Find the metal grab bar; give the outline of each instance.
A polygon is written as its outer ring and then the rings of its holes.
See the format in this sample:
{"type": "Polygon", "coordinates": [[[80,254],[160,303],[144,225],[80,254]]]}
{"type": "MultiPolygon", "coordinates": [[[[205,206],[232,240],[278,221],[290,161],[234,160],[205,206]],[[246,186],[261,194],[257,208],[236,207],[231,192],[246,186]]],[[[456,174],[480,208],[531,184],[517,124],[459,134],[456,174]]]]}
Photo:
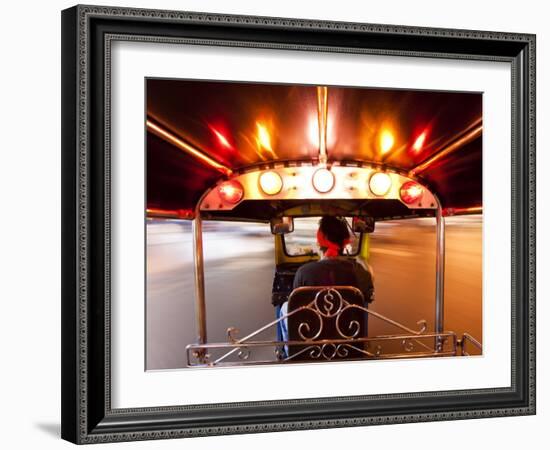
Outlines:
{"type": "MultiPolygon", "coordinates": [[[[294,290],[290,297],[304,291],[314,291],[314,298],[306,304],[296,308],[239,339],[235,335],[239,331],[232,327],[227,330],[228,342],[210,344],[203,342],[188,345],[186,349],[188,365],[197,366],[189,361],[191,356],[198,358],[201,366],[214,366],[222,364],[239,364],[239,362],[226,362],[231,355],[236,355],[242,362],[249,359],[251,349],[259,347],[273,347],[277,349],[284,345],[303,347],[298,354],[309,352],[311,357],[315,359],[323,357],[328,360],[338,357],[346,357],[350,350],[355,350],[367,357],[380,358],[383,351],[381,344],[390,342],[399,343],[403,349],[394,354],[384,354],[383,358],[410,357],[422,348],[424,356],[436,355],[441,351],[443,356],[458,354],[458,342],[454,332],[438,332],[426,333],[426,320],[419,321],[420,330],[415,330],[361,305],[347,301],[340,291],[351,291],[362,298],[361,292],[352,286],[317,286],[315,287],[301,287],[294,290]],[[340,321],[349,310],[357,310],[383,321],[399,329],[407,334],[401,334],[372,337],[359,337],[356,332],[349,335],[342,329],[340,321]],[[255,337],[285,320],[303,311],[312,312],[314,321],[305,321],[299,324],[298,331],[302,340],[284,341],[253,341],[255,337]],[[338,335],[333,339],[318,339],[328,319],[334,320],[338,335]],[[431,347],[422,342],[427,337],[441,343],[438,347],[431,347]],[[223,352],[214,357],[206,352],[215,349],[223,352]],[[451,341],[451,350],[443,350],[444,343],[451,341]],[[373,351],[369,351],[368,345],[375,342],[379,343],[373,351]],[[301,332],[307,331],[306,336],[301,332]]],[[[280,361],[289,361],[299,355],[295,355],[277,360],[280,361]]]]}
{"type": "Polygon", "coordinates": [[[330,361],[347,356],[348,350],[355,350],[372,359],[391,359],[449,356],[456,356],[458,348],[456,334],[452,332],[444,333],[427,333],[421,336],[404,334],[400,335],[383,336],[367,338],[272,341],[261,341],[235,342],[200,344],[191,344],[186,347],[187,358],[189,367],[209,367],[231,365],[246,365],[269,364],[290,362],[298,356],[308,352],[313,359],[330,361]],[[282,345],[288,345],[304,347],[295,354],[278,360],[262,361],[248,361],[251,350],[264,347],[278,347],[282,345]],[[435,338],[450,342],[450,347],[446,350],[414,351],[413,342],[419,343],[418,339],[433,339],[435,338]],[[399,343],[404,351],[397,352],[383,353],[382,343],[399,343]],[[227,351],[222,356],[210,362],[208,360],[210,355],[206,352],[213,350],[227,351]],[[224,362],[230,354],[236,354],[240,361],[224,362]],[[190,355],[195,355],[199,360],[199,364],[191,362],[190,355]],[[370,343],[377,344],[372,352],[368,350],[370,343]],[[359,344],[367,344],[363,349],[359,344]],[[205,355],[202,359],[196,354],[205,355]]]}
{"type": "MultiPolygon", "coordinates": [[[[315,314],[319,321],[319,328],[312,340],[321,334],[323,327],[323,317],[327,317],[327,311],[330,316],[336,317],[337,325],[340,316],[346,311],[352,309],[356,309],[373,316],[412,335],[419,336],[423,335],[427,328],[425,320],[421,320],[416,323],[422,328],[417,331],[411,329],[400,323],[388,318],[383,315],[362,306],[350,303],[344,299],[338,289],[357,291],[362,298],[362,294],[357,288],[350,286],[318,286],[316,287],[300,287],[295,289],[290,295],[289,300],[295,292],[297,293],[305,291],[318,291],[313,300],[306,305],[297,308],[273,321],[270,322],[240,339],[236,339],[233,335],[239,331],[232,327],[228,328],[227,333],[230,341],[235,344],[241,344],[245,343],[254,337],[272,327],[294,315],[302,311],[309,311],[315,314]],[[319,301],[327,302],[327,296],[331,296],[331,301],[336,295],[337,303],[337,308],[332,310],[324,309],[320,307],[319,301]]],[[[238,351],[238,347],[217,359],[213,364],[217,364],[221,362],[232,354],[238,351]]],[[[423,343],[417,341],[417,343],[430,351],[432,349],[423,343]]],[[[338,330],[341,337],[345,338],[349,337],[338,330]]],[[[332,309],[335,306],[329,301],[332,309]]],[[[308,328],[310,327],[304,322],[308,328]]]]}
{"type": "Polygon", "coordinates": [[[472,356],[465,349],[465,343],[469,341],[472,345],[474,345],[481,353],[482,351],[482,344],[472,336],[468,333],[463,333],[462,339],[458,340],[458,344],[461,349],[461,355],[464,356],[472,356]]]}

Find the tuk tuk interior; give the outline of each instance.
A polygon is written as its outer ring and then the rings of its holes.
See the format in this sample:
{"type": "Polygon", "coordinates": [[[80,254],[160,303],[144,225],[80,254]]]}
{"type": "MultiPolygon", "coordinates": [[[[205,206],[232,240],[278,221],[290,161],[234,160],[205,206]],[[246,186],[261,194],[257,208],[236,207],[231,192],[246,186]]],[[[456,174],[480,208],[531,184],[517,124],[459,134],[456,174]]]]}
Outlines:
{"type": "MultiPolygon", "coordinates": [[[[277,158],[274,151],[259,153],[261,161],[232,168],[221,161],[228,159],[227,154],[207,152],[190,142],[199,142],[201,135],[184,138],[167,126],[170,108],[161,108],[162,102],[148,97],[148,190],[147,213],[149,217],[168,217],[193,221],[197,342],[187,345],[187,366],[199,367],[256,364],[277,364],[301,361],[315,362],[360,359],[402,358],[468,355],[470,348],[481,352],[481,344],[466,332],[461,336],[444,329],[445,215],[481,212],[481,194],[479,186],[460,183],[453,189],[453,178],[469,170],[478,170],[481,139],[481,118],[475,104],[463,115],[462,122],[449,118],[430,152],[418,158],[409,157],[392,161],[388,156],[366,160],[358,156],[352,159],[328,148],[328,123],[331,88],[320,86],[306,88],[316,93],[318,144],[310,158],[277,158]],[[418,318],[417,328],[413,329],[376,312],[375,308],[365,304],[352,286],[331,286],[291,289],[294,272],[304,263],[318,259],[319,255],[310,248],[295,254],[289,254],[284,240],[294,232],[294,219],[319,217],[325,215],[347,217],[356,242],[355,252],[346,256],[368,263],[369,236],[378,221],[433,216],[436,229],[436,276],[433,330],[428,330],[426,320],[418,318]],[[202,223],[209,220],[246,221],[269,223],[274,238],[275,266],[272,299],[297,304],[285,317],[276,319],[255,330],[248,330],[244,337],[228,323],[226,342],[211,343],[207,340],[202,232],[202,223]],[[361,332],[361,318],[384,321],[396,329],[392,335],[372,336],[361,332]],[[275,328],[281,320],[295,321],[290,341],[284,342],[262,338],[267,330],[275,328]],[[253,357],[254,350],[267,347],[273,348],[273,358],[259,361],[253,357]],[[479,118],[469,121],[478,112],[479,118]],[[291,351],[282,353],[283,346],[291,351]]],[[[284,105],[276,104],[275,110],[292,108],[285,96],[284,105]]],[[[425,103],[436,101],[427,93],[419,93],[425,103]]],[[[235,87],[228,84],[218,88],[230,91],[235,87]]],[[[259,92],[267,87],[259,85],[251,87],[259,92]]],[[[181,95],[191,98],[184,85],[181,95]]]]}

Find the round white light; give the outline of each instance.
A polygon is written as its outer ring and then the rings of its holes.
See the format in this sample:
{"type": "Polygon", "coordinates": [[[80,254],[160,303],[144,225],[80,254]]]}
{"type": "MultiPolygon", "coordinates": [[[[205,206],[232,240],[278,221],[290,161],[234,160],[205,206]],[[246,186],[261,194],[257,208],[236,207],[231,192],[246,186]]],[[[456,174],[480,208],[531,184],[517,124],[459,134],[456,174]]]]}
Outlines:
{"type": "Polygon", "coordinates": [[[276,195],[281,191],[283,186],[283,182],[281,176],[276,172],[272,171],[268,171],[261,174],[259,180],[260,187],[263,192],[268,195],[276,195]]]}
{"type": "Polygon", "coordinates": [[[386,173],[381,172],[377,172],[370,177],[369,183],[369,187],[372,193],[377,196],[382,196],[386,195],[389,191],[391,187],[392,183],[390,175],[386,173]]]}
{"type": "Polygon", "coordinates": [[[335,182],[335,178],[332,172],[325,168],[321,168],[314,172],[312,180],[313,185],[316,190],[321,193],[326,193],[330,191],[334,186],[335,182]]]}

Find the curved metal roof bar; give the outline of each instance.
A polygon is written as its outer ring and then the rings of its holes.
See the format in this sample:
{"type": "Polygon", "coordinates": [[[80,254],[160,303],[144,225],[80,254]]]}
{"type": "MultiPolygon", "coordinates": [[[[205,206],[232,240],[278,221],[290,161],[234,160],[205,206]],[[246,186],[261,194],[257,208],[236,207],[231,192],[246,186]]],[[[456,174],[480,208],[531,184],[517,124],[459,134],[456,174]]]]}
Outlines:
{"type": "Polygon", "coordinates": [[[415,167],[409,170],[409,176],[416,176],[420,173],[428,169],[433,163],[450,154],[460,149],[480,136],[481,136],[483,127],[480,118],[479,124],[471,129],[461,136],[444,147],[436,153],[415,167]]]}
{"type": "Polygon", "coordinates": [[[155,123],[148,118],[146,121],[147,130],[164,140],[173,145],[177,148],[194,157],[203,163],[217,170],[227,176],[231,176],[233,172],[232,170],[209,156],[202,150],[190,144],[168,130],[155,123]]]}

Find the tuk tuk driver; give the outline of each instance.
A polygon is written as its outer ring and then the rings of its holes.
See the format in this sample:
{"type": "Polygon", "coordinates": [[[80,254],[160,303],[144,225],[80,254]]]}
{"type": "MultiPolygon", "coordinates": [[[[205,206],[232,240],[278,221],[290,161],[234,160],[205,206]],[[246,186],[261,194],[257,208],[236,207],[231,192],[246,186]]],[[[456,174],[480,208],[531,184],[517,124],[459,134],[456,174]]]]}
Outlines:
{"type": "MultiPolygon", "coordinates": [[[[293,283],[293,289],[302,286],[352,286],[358,288],[364,296],[365,305],[373,301],[374,291],[372,276],[368,268],[360,262],[342,257],[344,249],[351,239],[349,227],[345,219],[332,216],[323,216],[320,221],[319,228],[317,232],[317,241],[322,253],[321,260],[304,264],[296,272],[293,283]]],[[[289,337],[288,333],[287,320],[280,321],[280,334],[283,341],[287,341],[289,337]]],[[[288,301],[281,305],[279,312],[279,317],[286,315],[288,311],[288,301]]]]}

